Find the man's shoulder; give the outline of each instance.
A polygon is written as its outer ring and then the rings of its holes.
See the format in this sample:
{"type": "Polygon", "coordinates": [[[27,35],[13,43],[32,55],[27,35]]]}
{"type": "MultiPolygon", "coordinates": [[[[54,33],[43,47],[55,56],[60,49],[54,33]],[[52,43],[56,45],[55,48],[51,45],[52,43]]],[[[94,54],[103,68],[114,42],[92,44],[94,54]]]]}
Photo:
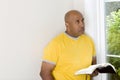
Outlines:
{"type": "Polygon", "coordinates": [[[57,42],[62,40],[64,36],[64,33],[60,33],[56,35],[52,40],[53,42],[57,42]]]}
{"type": "Polygon", "coordinates": [[[61,38],[64,34],[65,33],[61,33],[57,34],[54,38],[61,38]]]}

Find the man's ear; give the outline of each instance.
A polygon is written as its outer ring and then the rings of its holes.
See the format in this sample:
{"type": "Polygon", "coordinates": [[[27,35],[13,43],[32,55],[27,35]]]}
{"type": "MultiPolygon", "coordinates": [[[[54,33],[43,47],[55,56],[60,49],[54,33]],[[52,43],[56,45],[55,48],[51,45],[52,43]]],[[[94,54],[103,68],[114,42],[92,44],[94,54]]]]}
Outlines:
{"type": "Polygon", "coordinates": [[[65,23],[66,29],[66,31],[69,31],[69,23],[65,23]]]}
{"type": "Polygon", "coordinates": [[[69,24],[67,23],[65,23],[65,24],[67,28],[69,24]]]}

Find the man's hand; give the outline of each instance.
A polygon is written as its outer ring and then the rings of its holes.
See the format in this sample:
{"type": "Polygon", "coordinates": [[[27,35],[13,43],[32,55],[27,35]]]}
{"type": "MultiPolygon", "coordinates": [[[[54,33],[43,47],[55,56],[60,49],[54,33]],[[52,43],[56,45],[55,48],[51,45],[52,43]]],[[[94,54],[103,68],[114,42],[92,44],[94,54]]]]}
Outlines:
{"type": "MultiPolygon", "coordinates": [[[[98,71],[96,70],[89,76],[93,77],[98,75],[98,71]]],[[[92,61],[92,65],[96,64],[97,60],[96,61],[96,56],[93,56],[92,61]]]]}
{"type": "Polygon", "coordinates": [[[98,75],[98,71],[96,70],[89,76],[93,77],[98,75]]]}

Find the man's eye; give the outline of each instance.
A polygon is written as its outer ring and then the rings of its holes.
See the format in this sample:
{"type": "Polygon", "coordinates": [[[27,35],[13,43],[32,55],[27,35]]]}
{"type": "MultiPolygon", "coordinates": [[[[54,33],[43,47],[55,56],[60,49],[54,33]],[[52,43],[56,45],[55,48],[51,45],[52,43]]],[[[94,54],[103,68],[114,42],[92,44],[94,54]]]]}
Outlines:
{"type": "Polygon", "coordinates": [[[82,22],[84,22],[84,18],[83,17],[82,22]]]}
{"type": "Polygon", "coordinates": [[[75,21],[78,23],[79,23],[79,20],[75,21]]]}

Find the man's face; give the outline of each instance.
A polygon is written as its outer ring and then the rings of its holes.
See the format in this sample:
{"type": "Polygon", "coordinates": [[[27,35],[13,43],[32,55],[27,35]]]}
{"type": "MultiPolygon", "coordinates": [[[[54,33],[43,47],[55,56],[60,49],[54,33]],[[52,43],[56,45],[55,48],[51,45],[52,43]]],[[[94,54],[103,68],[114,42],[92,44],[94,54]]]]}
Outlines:
{"type": "Polygon", "coordinates": [[[84,33],[84,19],[81,14],[77,13],[73,14],[72,14],[68,23],[68,24],[67,28],[69,29],[67,29],[69,34],[74,37],[77,37],[84,33]]]}

